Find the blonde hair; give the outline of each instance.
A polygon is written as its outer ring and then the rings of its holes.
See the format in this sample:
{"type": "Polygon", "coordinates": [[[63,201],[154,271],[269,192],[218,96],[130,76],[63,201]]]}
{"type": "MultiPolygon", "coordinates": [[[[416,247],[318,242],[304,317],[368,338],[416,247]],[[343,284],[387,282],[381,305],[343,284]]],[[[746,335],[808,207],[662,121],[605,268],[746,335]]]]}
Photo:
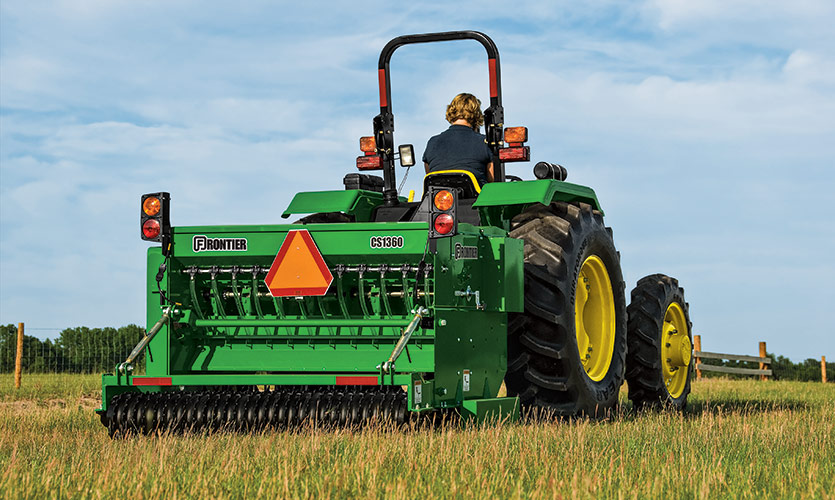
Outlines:
{"type": "Polygon", "coordinates": [[[459,119],[464,119],[469,122],[474,130],[478,130],[480,126],[484,124],[484,116],[480,109],[481,105],[481,101],[473,95],[468,93],[461,93],[455,96],[446,109],[446,119],[449,123],[453,123],[459,119]]]}

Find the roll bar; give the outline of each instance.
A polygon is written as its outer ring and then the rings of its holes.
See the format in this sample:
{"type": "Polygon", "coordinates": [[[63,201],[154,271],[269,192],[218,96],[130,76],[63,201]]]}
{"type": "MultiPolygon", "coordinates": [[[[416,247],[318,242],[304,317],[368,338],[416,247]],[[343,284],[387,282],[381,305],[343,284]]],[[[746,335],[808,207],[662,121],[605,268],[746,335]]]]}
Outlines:
{"type": "Polygon", "coordinates": [[[502,143],[503,124],[504,120],[501,96],[501,79],[499,55],[496,45],[486,34],[476,31],[454,31],[447,32],[407,35],[397,37],[388,42],[383,48],[379,58],[378,71],[380,98],[380,114],[373,119],[374,133],[378,150],[382,160],[384,179],[384,201],[387,206],[397,205],[398,201],[395,174],[394,151],[394,116],[392,112],[390,76],[390,60],[395,50],[404,45],[459,40],[475,40],[482,44],[487,52],[489,73],[490,105],[485,111],[485,135],[493,156],[494,178],[496,182],[503,182],[505,178],[504,165],[498,157],[502,143]]]}

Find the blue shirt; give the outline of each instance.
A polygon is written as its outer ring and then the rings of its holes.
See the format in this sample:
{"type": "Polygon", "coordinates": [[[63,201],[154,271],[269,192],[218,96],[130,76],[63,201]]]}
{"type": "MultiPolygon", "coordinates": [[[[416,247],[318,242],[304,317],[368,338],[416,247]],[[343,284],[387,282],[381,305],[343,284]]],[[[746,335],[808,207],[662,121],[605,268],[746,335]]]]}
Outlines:
{"type": "Polygon", "coordinates": [[[422,160],[429,165],[429,172],[448,170],[466,170],[473,173],[481,186],[487,182],[487,166],[492,160],[492,154],[485,140],[485,136],[464,125],[451,125],[447,130],[433,137],[428,142],[422,160]]]}

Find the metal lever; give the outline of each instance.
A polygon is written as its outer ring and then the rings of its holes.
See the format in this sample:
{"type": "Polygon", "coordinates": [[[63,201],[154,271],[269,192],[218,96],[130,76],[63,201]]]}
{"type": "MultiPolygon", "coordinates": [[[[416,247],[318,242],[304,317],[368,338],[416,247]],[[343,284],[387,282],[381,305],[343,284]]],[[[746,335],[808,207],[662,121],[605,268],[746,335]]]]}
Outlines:
{"type": "Polygon", "coordinates": [[[124,362],[119,364],[117,367],[118,372],[124,374],[133,370],[133,361],[138,357],[153,338],[170,319],[173,312],[173,306],[165,308],[162,316],[144,336],[132,351],[124,362]]]}
{"type": "Polygon", "coordinates": [[[480,298],[480,293],[478,290],[472,291],[469,285],[465,291],[455,291],[454,294],[457,297],[466,297],[468,301],[471,296],[475,296],[475,304],[478,310],[482,310],[486,307],[481,303],[480,298]]]}
{"type": "Polygon", "coordinates": [[[387,361],[376,367],[378,369],[382,369],[383,374],[392,372],[394,368],[394,363],[402,353],[412,334],[417,328],[420,323],[421,319],[429,313],[428,309],[424,307],[419,307],[415,310],[413,310],[414,316],[407,326],[404,329],[399,339],[387,361]]]}

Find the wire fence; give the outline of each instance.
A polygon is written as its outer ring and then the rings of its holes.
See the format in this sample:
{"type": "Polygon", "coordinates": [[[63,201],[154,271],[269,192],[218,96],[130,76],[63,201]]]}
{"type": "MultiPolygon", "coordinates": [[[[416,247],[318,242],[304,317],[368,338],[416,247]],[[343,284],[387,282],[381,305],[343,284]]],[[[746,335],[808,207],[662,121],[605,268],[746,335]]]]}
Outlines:
{"type": "MultiPolygon", "coordinates": [[[[91,328],[83,327],[63,329],[55,339],[29,335],[24,335],[22,355],[22,373],[98,373],[113,372],[117,364],[123,361],[143,336],[145,331],[137,325],[129,325],[118,328],[91,328]]],[[[17,325],[0,326],[0,373],[14,373],[17,344],[17,325]]],[[[135,373],[144,373],[144,357],[135,364],[135,373]]]]}

